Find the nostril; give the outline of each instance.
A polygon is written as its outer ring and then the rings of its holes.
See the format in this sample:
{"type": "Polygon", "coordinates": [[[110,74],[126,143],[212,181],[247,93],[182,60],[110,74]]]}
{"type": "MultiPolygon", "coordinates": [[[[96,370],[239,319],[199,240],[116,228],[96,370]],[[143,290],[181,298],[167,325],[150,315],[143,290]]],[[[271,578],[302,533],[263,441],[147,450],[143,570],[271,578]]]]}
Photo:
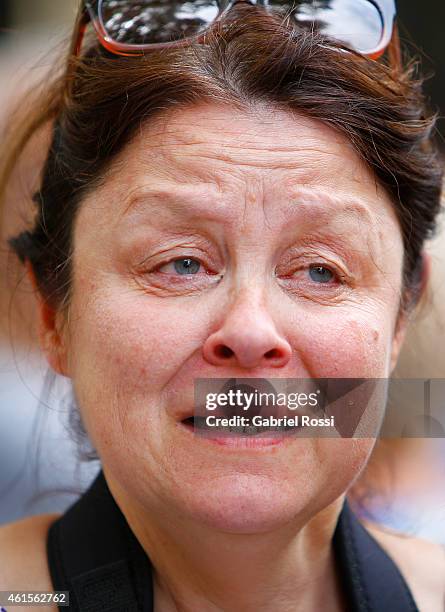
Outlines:
{"type": "Polygon", "coordinates": [[[265,353],[265,357],[268,359],[271,359],[280,357],[280,352],[279,350],[274,348],[270,350],[265,353]]]}
{"type": "Polygon", "coordinates": [[[215,346],[215,352],[218,357],[224,358],[228,358],[234,355],[234,353],[232,349],[231,349],[227,346],[223,344],[222,344],[215,346]]]}

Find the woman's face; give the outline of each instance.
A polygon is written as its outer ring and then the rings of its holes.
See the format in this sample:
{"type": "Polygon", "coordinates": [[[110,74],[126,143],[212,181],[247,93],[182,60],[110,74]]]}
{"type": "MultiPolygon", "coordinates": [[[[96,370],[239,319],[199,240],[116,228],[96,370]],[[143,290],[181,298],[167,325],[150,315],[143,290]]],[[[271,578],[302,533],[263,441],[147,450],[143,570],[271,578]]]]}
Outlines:
{"type": "Polygon", "coordinates": [[[224,106],[204,105],[175,111],[144,128],[114,162],[102,184],[84,199],[74,226],[73,296],[61,347],[61,369],[72,381],[85,425],[107,473],[134,503],[150,512],[166,509],[174,514],[232,532],[263,531],[318,512],[344,492],[364,464],[372,447],[372,440],[293,438],[280,444],[256,448],[240,448],[217,444],[193,433],[180,422],[193,412],[194,379],[237,377],[300,378],[387,377],[395,363],[401,336],[395,334],[401,287],[403,250],[401,234],[391,202],[345,138],[318,121],[280,111],[255,110],[246,115],[224,106]]]}

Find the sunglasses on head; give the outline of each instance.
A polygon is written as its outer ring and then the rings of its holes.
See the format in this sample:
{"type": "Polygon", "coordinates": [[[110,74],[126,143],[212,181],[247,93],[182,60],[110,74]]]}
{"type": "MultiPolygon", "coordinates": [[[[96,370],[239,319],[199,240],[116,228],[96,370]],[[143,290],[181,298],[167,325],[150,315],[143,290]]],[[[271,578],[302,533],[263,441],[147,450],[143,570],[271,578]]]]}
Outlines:
{"type": "Polygon", "coordinates": [[[271,13],[281,15],[298,27],[316,30],[342,43],[351,49],[373,59],[380,57],[388,47],[393,37],[396,12],[395,0],[83,0],[72,51],[79,55],[86,27],[91,22],[102,45],[110,52],[123,56],[141,55],[152,49],[185,45],[193,41],[203,42],[206,33],[226,15],[234,5],[241,3],[259,6],[271,13]]]}

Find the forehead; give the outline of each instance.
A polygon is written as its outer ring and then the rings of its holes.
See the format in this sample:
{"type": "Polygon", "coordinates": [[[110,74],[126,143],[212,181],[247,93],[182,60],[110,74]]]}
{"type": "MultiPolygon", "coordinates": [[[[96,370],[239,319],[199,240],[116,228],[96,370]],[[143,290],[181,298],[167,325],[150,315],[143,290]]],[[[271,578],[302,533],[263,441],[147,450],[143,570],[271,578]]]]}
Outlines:
{"type": "Polygon", "coordinates": [[[134,138],[113,161],[100,190],[107,204],[102,210],[119,220],[136,211],[139,204],[147,208],[151,199],[152,205],[167,203],[169,193],[172,200],[187,196],[187,203],[194,198],[197,206],[215,209],[223,202],[228,203],[232,197],[230,212],[236,213],[234,205],[237,196],[244,194],[244,201],[261,199],[263,208],[277,209],[280,202],[304,192],[317,199],[319,193],[324,196],[323,207],[330,208],[341,202],[350,210],[354,209],[370,219],[390,218],[393,224],[397,222],[392,203],[377,181],[372,171],[363,161],[345,136],[318,120],[287,111],[259,106],[243,112],[227,106],[212,104],[203,104],[179,109],[172,109],[158,118],[141,126],[134,138]]]}
{"type": "Polygon", "coordinates": [[[344,175],[353,175],[361,170],[366,174],[366,169],[346,137],[318,121],[302,115],[259,106],[243,112],[228,106],[201,104],[202,105],[170,110],[166,114],[142,127],[123,155],[128,163],[129,148],[135,165],[139,163],[150,164],[150,168],[159,174],[168,177],[172,168],[176,174],[181,171],[192,179],[194,174],[199,181],[206,177],[206,173],[210,171],[210,178],[230,178],[231,174],[254,172],[258,170],[272,171],[279,170],[294,172],[296,177],[315,181],[341,169],[344,175]],[[170,165],[162,164],[162,158],[169,161],[170,165]],[[326,165],[315,164],[316,160],[326,165]]]}

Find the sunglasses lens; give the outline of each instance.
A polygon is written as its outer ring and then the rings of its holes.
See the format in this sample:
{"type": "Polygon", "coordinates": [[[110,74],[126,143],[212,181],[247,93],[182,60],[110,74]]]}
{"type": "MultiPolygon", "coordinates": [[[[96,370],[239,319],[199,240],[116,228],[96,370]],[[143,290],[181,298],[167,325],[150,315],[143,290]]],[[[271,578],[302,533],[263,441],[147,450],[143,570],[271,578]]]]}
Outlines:
{"type": "Polygon", "coordinates": [[[162,42],[172,42],[183,38],[195,36],[207,28],[215,19],[219,12],[218,0],[191,0],[187,1],[163,0],[142,0],[138,1],[124,0],[99,0],[99,17],[109,40],[119,43],[139,45],[162,42]]]}
{"type": "Polygon", "coordinates": [[[304,1],[268,0],[267,4],[272,9],[281,12],[300,26],[316,29],[330,37],[344,43],[351,48],[357,51],[362,52],[377,48],[383,36],[384,25],[382,15],[372,0],[311,0],[304,1]]]}

